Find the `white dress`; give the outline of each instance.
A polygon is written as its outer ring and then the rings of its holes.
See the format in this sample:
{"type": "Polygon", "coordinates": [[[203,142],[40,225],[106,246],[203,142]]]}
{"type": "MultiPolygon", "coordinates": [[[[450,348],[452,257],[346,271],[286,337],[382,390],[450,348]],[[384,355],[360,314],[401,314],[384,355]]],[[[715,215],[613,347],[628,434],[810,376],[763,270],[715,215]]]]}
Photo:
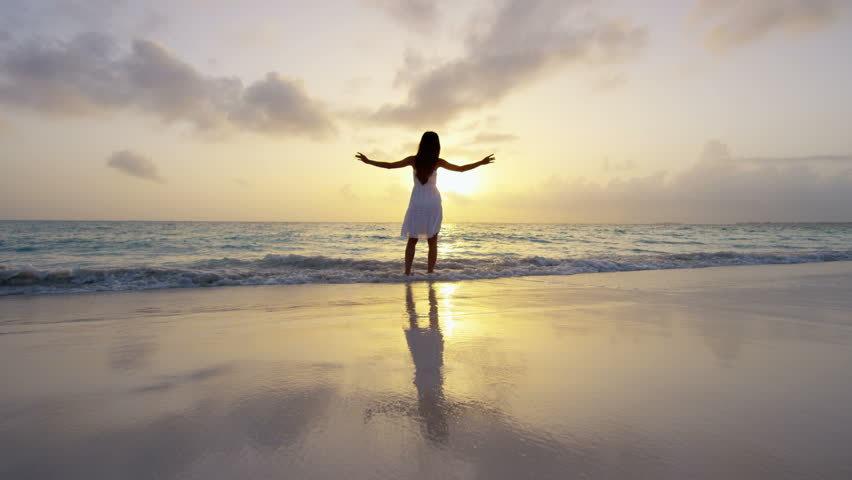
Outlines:
{"type": "Polygon", "coordinates": [[[441,197],[436,185],[437,167],[424,185],[418,179],[415,172],[413,177],[414,183],[409,204],[401,230],[401,236],[412,238],[431,238],[439,233],[442,221],[442,208],[441,197]]]}

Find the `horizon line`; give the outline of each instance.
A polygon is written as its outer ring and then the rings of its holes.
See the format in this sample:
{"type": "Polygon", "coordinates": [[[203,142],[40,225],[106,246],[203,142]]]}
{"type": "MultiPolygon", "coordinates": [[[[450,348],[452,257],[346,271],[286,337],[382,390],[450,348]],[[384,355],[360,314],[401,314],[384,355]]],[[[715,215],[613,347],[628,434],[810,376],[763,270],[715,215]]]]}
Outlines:
{"type": "MultiPolygon", "coordinates": [[[[299,224],[391,224],[402,223],[397,221],[384,221],[310,220],[199,220],[147,219],[134,220],[124,219],[57,219],[53,218],[43,219],[12,219],[0,218],[0,222],[41,222],[100,223],[247,223],[258,224],[262,223],[299,224]]],[[[654,222],[581,222],[559,221],[525,222],[471,221],[444,222],[449,225],[458,224],[520,225],[669,225],[759,225],[826,224],[852,224],[852,219],[839,221],[816,220],[798,221],[766,221],[702,222],[666,221],[654,222]]]]}

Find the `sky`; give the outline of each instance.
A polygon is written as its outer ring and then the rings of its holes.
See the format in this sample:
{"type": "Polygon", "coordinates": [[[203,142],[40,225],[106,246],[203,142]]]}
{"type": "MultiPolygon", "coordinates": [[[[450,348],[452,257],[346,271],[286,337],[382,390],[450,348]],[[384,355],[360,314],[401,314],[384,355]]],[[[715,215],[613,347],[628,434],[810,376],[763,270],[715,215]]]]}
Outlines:
{"type": "Polygon", "coordinates": [[[852,2],[841,0],[495,0],[456,2],[445,0],[241,0],[0,0],[0,219],[315,221],[402,221],[412,183],[411,169],[387,170],[366,166],[353,158],[359,150],[375,160],[394,161],[414,154],[422,131],[435,130],[442,137],[442,158],[461,165],[494,153],[497,163],[464,173],[439,172],[446,222],[723,223],[755,221],[852,221],[852,61],[852,2]]]}

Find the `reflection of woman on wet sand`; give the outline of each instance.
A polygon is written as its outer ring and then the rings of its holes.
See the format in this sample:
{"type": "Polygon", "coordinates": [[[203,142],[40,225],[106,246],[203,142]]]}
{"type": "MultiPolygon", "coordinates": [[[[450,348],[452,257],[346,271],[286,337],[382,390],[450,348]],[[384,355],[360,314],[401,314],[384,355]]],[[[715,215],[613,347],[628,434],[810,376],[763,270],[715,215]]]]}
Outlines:
{"type": "Polygon", "coordinates": [[[426,426],[428,438],[435,440],[445,440],[448,434],[448,428],[444,403],[442,365],[443,367],[443,336],[439,328],[437,301],[433,284],[429,282],[429,325],[425,328],[420,326],[413,297],[411,285],[406,284],[406,307],[409,317],[409,326],[405,331],[405,336],[414,365],[414,383],[417,389],[418,399],[418,411],[426,426]]]}
{"type": "MultiPolygon", "coordinates": [[[[563,452],[564,446],[545,430],[530,429],[500,409],[500,402],[484,402],[447,398],[443,389],[443,358],[444,342],[439,323],[438,305],[435,288],[430,281],[428,289],[429,310],[428,325],[421,325],[421,316],[417,312],[411,285],[406,285],[405,299],[408,323],[404,330],[406,340],[414,366],[414,382],[417,393],[417,404],[407,393],[402,400],[397,393],[379,396],[364,412],[365,423],[375,416],[403,417],[416,419],[421,425],[420,434],[437,449],[450,449],[455,457],[477,466],[477,475],[482,478],[528,478],[533,471],[542,472],[541,478],[565,478],[565,462],[580,469],[590,469],[590,451],[580,446],[558,457],[559,461],[555,462],[553,452],[563,452]],[[453,438],[449,435],[452,424],[453,438]]],[[[500,376],[504,382],[508,377],[500,376]]]]}

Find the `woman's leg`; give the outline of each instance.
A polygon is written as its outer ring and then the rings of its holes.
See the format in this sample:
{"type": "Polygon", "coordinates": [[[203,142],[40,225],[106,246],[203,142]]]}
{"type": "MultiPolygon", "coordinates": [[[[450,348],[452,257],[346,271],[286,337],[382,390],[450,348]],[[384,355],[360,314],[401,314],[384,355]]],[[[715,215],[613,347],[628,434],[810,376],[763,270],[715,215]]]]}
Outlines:
{"type": "Polygon", "coordinates": [[[428,273],[433,273],[434,269],[437,259],[437,244],[438,236],[437,234],[432,237],[428,239],[428,273]]]}
{"type": "Polygon", "coordinates": [[[413,261],[415,253],[415,248],[419,238],[413,237],[409,237],[405,252],[405,274],[410,276],[413,261]]]}

